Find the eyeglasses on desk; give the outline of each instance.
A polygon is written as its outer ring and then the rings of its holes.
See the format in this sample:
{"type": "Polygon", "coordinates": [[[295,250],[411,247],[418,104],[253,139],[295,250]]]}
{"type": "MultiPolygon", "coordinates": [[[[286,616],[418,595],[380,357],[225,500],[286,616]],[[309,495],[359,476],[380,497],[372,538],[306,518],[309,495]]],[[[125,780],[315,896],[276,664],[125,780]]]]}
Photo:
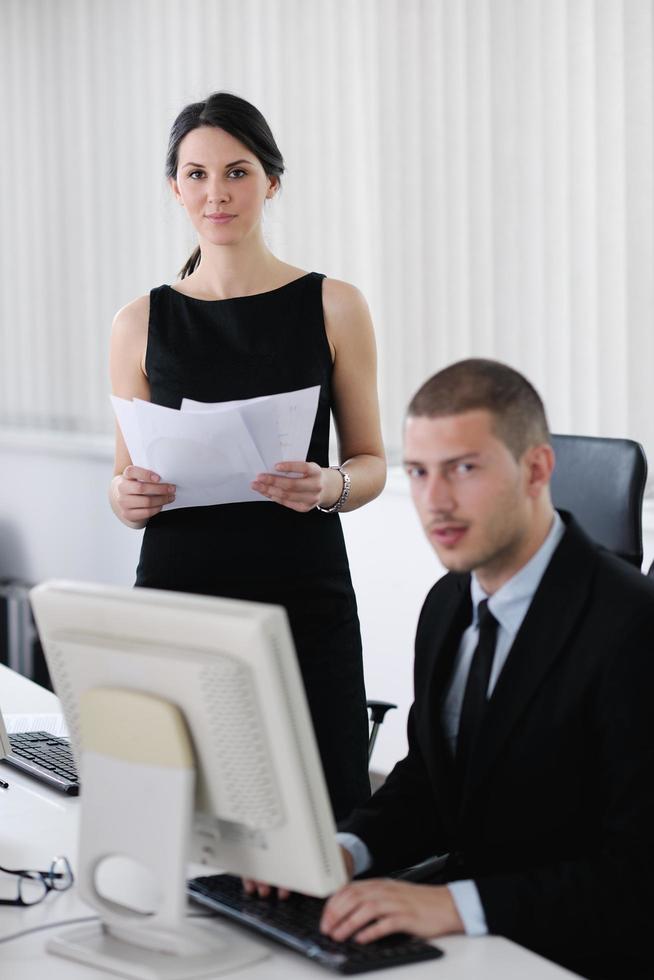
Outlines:
{"type": "Polygon", "coordinates": [[[74,882],[74,875],[68,859],[64,856],[59,856],[54,858],[48,871],[44,871],[28,869],[10,869],[0,865],[0,872],[11,876],[15,876],[17,892],[15,898],[0,898],[0,906],[19,906],[26,907],[38,904],[43,901],[50,891],[61,892],[68,890],[74,882]]]}

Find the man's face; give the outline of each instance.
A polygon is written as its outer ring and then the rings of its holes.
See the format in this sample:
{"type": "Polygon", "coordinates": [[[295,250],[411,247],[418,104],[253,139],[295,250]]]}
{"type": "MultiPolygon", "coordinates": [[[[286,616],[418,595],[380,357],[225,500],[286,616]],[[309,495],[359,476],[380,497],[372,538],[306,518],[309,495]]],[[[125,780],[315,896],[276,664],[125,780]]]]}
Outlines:
{"type": "Polygon", "coordinates": [[[447,570],[461,572],[476,571],[483,586],[487,583],[497,588],[517,571],[530,536],[535,492],[529,460],[531,449],[518,462],[509,449],[493,432],[491,413],[486,410],[475,410],[438,418],[410,417],[406,421],[404,457],[413,499],[427,536],[447,570]]]}

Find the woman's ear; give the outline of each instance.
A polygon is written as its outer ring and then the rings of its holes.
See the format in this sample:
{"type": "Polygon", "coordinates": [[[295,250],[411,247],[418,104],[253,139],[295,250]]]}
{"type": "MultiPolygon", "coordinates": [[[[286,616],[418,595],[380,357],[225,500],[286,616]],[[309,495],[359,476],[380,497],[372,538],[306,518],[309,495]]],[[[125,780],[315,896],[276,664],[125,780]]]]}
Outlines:
{"type": "Polygon", "coordinates": [[[272,199],[276,194],[279,188],[279,178],[276,176],[268,176],[268,190],[266,194],[266,199],[272,199]]]}
{"type": "Polygon", "coordinates": [[[184,204],[180,193],[178,184],[175,178],[169,178],[168,181],[172,192],[175,198],[180,205],[184,207],[184,204]]]}

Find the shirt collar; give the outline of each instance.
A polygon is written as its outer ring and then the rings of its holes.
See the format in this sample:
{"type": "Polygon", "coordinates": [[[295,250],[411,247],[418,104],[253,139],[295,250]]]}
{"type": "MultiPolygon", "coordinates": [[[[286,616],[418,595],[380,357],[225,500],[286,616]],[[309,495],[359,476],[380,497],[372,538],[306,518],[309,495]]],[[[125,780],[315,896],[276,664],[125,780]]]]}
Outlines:
{"type": "Polygon", "coordinates": [[[471,598],[473,606],[473,625],[477,627],[478,605],[483,600],[488,598],[488,607],[500,625],[510,633],[515,634],[519,628],[546,569],[565,531],[565,526],[559,514],[555,510],[551,528],[539,549],[520,570],[489,598],[481,586],[474,572],[471,577],[471,598]]]}

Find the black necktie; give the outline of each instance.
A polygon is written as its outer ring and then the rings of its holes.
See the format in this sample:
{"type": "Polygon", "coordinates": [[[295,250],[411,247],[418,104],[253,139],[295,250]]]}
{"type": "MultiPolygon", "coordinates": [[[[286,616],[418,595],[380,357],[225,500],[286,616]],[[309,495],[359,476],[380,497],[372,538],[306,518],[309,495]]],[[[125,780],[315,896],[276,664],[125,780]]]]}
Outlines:
{"type": "Polygon", "coordinates": [[[478,612],[479,635],[478,643],[473,655],[466,684],[459,723],[456,752],[456,761],[461,773],[465,775],[478,730],[486,707],[488,687],[494,655],[498,622],[488,608],[488,600],[479,603],[478,612]]]}

